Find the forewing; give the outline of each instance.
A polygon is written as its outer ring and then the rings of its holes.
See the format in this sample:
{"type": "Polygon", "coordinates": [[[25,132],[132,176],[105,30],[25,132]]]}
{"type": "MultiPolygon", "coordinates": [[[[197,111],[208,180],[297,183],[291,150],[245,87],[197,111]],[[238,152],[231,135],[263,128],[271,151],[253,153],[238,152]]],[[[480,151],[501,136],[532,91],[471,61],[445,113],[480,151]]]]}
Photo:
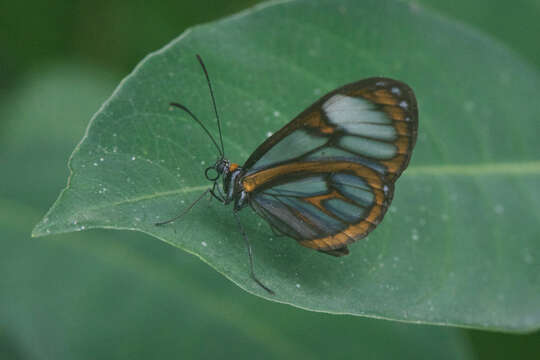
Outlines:
{"type": "Polygon", "coordinates": [[[309,161],[345,160],[365,165],[382,174],[387,182],[394,182],[407,165],[416,140],[418,121],[417,103],[413,91],[405,83],[386,78],[370,78],[341,87],[324,96],[260,145],[243,166],[248,175],[272,167],[292,162],[309,161]]]}

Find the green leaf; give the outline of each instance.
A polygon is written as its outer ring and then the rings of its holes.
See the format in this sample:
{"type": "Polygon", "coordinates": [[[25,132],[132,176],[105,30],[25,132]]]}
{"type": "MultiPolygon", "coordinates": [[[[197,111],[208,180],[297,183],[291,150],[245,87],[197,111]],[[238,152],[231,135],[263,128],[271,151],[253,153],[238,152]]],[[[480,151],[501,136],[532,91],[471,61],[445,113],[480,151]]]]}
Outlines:
{"type": "Polygon", "coordinates": [[[11,141],[0,143],[3,171],[13,175],[0,177],[0,311],[0,359],[179,359],[206,359],[210,358],[237,359],[302,359],[355,358],[360,354],[368,358],[393,359],[397,357],[415,359],[472,359],[471,352],[464,330],[423,327],[373,320],[333,316],[302,311],[248,295],[195,258],[141,234],[97,231],[55,236],[37,240],[29,238],[29,230],[64,180],[65,160],[57,152],[66,154],[83,129],[80,122],[110,89],[110,82],[104,81],[104,74],[81,67],[60,66],[51,71],[42,68],[0,108],[9,125],[6,135],[11,141]],[[385,346],[391,338],[393,346],[385,346]],[[32,114],[39,114],[39,122],[32,114]]]}
{"type": "Polygon", "coordinates": [[[436,9],[447,15],[468,23],[504,41],[507,46],[517,51],[538,67],[540,66],[540,47],[537,40],[540,29],[540,23],[537,19],[540,13],[540,3],[536,0],[515,0],[510,3],[506,1],[480,0],[473,1],[463,0],[448,1],[444,0],[418,0],[421,4],[427,7],[436,9]]]}
{"type": "Polygon", "coordinates": [[[502,45],[469,28],[403,2],[331,1],[274,2],[214,23],[193,28],[161,50],[147,57],[120,86],[94,117],[86,134],[70,159],[71,174],[68,187],[34,231],[34,236],[93,228],[129,229],[145,232],[196,255],[244,289],[269,299],[312,310],[425,323],[514,331],[529,331],[540,327],[540,251],[538,218],[540,162],[538,158],[539,108],[534,100],[540,91],[540,74],[502,45]],[[277,130],[323,94],[340,85],[377,74],[409,82],[418,96],[420,117],[419,139],[410,167],[398,182],[393,204],[383,223],[367,238],[350,247],[353,254],[340,260],[302,248],[289,238],[275,238],[266,224],[248,209],[241,216],[254,247],[256,274],[277,293],[271,297],[249,279],[246,250],[230,209],[215,202],[200,204],[179,222],[160,228],[152,224],[176,215],[209,186],[202,172],[216,157],[215,149],[203,132],[182,112],[167,108],[170,101],[182,102],[215,130],[212,109],[205,81],[193,54],[201,53],[211,74],[222,119],[227,157],[241,164],[268,134],[277,130]]]}

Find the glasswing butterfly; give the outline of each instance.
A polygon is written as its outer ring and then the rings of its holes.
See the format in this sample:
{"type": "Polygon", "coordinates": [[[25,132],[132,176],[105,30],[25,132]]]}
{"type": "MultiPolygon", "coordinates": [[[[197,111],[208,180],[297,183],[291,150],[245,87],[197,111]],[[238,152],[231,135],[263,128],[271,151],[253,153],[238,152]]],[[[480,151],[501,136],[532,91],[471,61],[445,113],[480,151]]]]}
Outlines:
{"type": "Polygon", "coordinates": [[[242,166],[226,160],[220,123],[213,91],[207,70],[201,58],[197,55],[208,84],[217,122],[220,144],[214,138],[201,121],[184,105],[175,102],[169,105],[182,109],[200,125],[219,151],[219,158],[214,165],[206,169],[205,176],[213,184],[180,215],[155,225],[163,225],[179,219],[208,193],[225,205],[233,202],[233,213],[247,246],[251,278],[270,294],[274,293],[254,275],[252,249],[246,233],[236,213],[248,205],[269,224],[274,232],[296,239],[300,245],[334,256],[343,256],[349,254],[347,245],[368,235],[382,220],[393,198],[394,183],[408,165],[416,141],[418,124],[418,112],[416,98],[411,88],[404,83],[393,79],[377,77],[365,79],[342,86],[325,95],[261,144],[242,166]]]}

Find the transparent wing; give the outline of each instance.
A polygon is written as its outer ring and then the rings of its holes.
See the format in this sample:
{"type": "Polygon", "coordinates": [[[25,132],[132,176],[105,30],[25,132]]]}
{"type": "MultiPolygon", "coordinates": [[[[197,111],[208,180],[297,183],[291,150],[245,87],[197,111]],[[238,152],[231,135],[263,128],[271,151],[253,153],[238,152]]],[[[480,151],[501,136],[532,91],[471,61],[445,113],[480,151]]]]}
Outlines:
{"type": "MultiPolygon", "coordinates": [[[[256,179],[264,179],[264,183],[255,190],[249,193],[251,205],[255,211],[281,232],[299,241],[301,245],[326,252],[338,249],[346,249],[346,245],[367,235],[381,220],[392,198],[393,188],[384,183],[380,174],[362,165],[348,162],[304,162],[284,165],[261,171],[256,179]]],[[[247,178],[248,186],[254,178],[247,178]]]]}
{"type": "Polygon", "coordinates": [[[371,78],[344,86],[326,95],[320,99],[283,128],[261,144],[244,165],[248,175],[252,174],[261,170],[291,162],[308,161],[345,160],[365,165],[382,174],[389,183],[396,180],[407,165],[416,140],[418,121],[417,103],[413,92],[405,83],[385,78],[371,78]]]}
{"type": "Polygon", "coordinates": [[[277,230],[297,240],[301,245],[337,256],[348,254],[347,244],[365,237],[382,219],[392,199],[395,181],[407,166],[416,140],[418,123],[417,103],[413,91],[405,84],[395,80],[383,78],[371,78],[344,86],[324,96],[287,125],[265,141],[252,155],[245,164],[242,184],[249,197],[250,205],[277,230]]]}

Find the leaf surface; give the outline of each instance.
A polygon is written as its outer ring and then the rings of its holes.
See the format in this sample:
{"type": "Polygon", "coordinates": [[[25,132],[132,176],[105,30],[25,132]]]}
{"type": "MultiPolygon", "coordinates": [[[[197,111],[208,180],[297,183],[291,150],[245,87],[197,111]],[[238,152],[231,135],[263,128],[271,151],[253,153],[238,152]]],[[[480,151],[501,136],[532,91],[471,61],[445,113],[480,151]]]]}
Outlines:
{"type": "Polygon", "coordinates": [[[68,187],[34,231],[34,236],[93,228],[130,229],[144,232],[198,256],[248,292],[310,310],[407,321],[513,331],[531,331],[540,325],[540,230],[539,221],[540,187],[539,104],[533,100],[540,91],[540,75],[506,47],[471,29],[414,6],[399,1],[318,1],[270,3],[223,20],[194,28],[142,62],[96,114],[70,161],[71,174],[68,187]],[[155,227],[153,223],[175,216],[209,186],[204,177],[204,169],[216,160],[215,148],[197,125],[184,114],[168,107],[169,101],[183,102],[215,132],[213,112],[203,75],[195,59],[196,52],[202,54],[212,78],[223,123],[223,135],[228,159],[241,164],[269,133],[277,130],[323,94],[343,84],[371,76],[388,76],[407,82],[416,91],[420,114],[419,139],[409,168],[397,182],[393,205],[382,224],[369,237],[350,247],[352,255],[338,260],[301,247],[288,238],[276,238],[262,219],[245,209],[242,218],[254,247],[256,273],[277,295],[271,297],[249,279],[246,251],[230,209],[215,202],[198,204],[184,219],[166,227],[155,227]]]}

